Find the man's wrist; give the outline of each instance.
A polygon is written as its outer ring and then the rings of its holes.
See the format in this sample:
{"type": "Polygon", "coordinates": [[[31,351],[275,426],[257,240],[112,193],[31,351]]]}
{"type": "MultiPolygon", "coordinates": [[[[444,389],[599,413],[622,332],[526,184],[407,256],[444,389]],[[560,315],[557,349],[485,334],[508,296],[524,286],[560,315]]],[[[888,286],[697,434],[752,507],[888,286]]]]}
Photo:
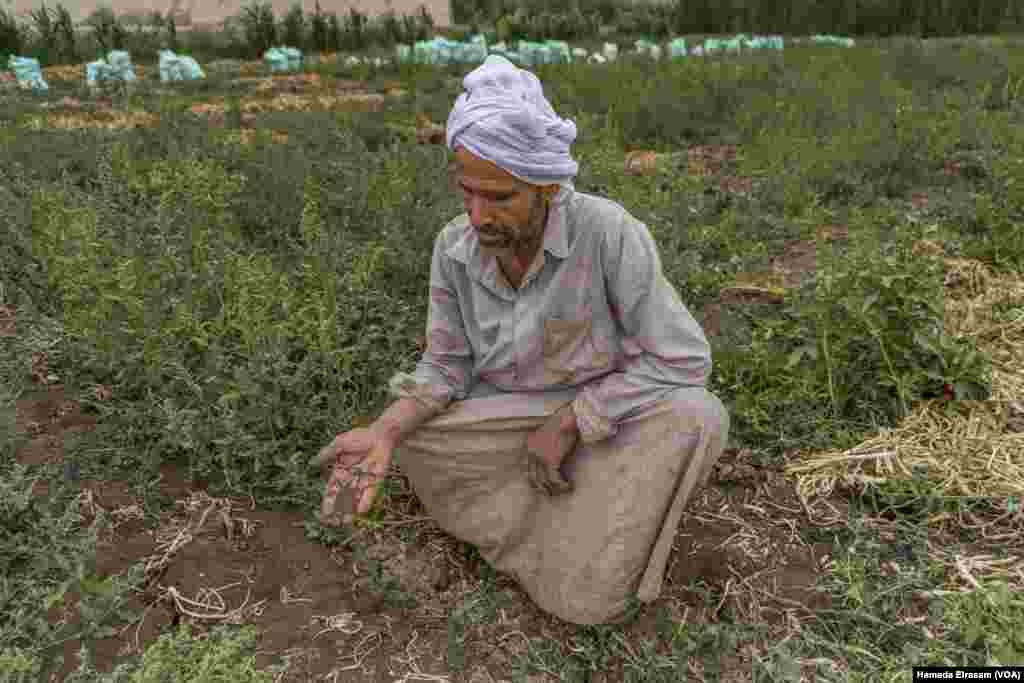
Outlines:
{"type": "Polygon", "coordinates": [[[579,435],[579,431],[575,414],[572,403],[569,403],[564,409],[563,407],[560,427],[563,432],[579,435]]]}
{"type": "Polygon", "coordinates": [[[378,435],[380,439],[393,446],[399,441],[401,433],[401,425],[392,421],[382,420],[378,420],[371,425],[370,429],[378,435]]]}

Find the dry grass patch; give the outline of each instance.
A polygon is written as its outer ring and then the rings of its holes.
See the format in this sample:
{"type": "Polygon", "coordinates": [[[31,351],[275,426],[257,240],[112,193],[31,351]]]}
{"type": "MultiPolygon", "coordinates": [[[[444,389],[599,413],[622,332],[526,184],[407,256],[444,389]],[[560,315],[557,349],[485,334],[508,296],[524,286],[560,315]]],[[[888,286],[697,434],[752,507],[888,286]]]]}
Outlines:
{"type": "Polygon", "coordinates": [[[946,290],[946,328],[951,335],[972,338],[979,348],[990,355],[992,364],[992,399],[998,401],[1012,401],[1024,398],[1024,278],[1017,274],[996,274],[980,262],[966,259],[947,259],[946,290]],[[1015,309],[1017,315],[997,316],[998,309],[1015,309]]]}
{"type": "MultiPolygon", "coordinates": [[[[227,135],[227,140],[236,144],[251,145],[255,143],[260,131],[255,129],[240,129],[229,131],[227,135]]],[[[287,133],[283,131],[271,130],[269,133],[270,142],[277,144],[283,144],[287,142],[289,138],[287,133]]]]}
{"type": "Polygon", "coordinates": [[[156,128],[160,122],[159,115],[151,112],[141,111],[122,111],[100,110],[93,112],[62,112],[30,117],[24,125],[28,128],[36,130],[45,129],[68,130],[87,129],[105,129],[110,130],[140,128],[156,128]]]}

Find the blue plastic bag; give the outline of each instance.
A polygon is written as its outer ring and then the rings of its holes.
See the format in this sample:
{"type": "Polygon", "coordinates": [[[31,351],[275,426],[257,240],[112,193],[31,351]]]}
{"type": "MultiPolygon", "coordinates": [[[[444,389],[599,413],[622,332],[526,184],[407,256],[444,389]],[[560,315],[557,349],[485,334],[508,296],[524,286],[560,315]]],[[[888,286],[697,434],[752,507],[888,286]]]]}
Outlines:
{"type": "Polygon", "coordinates": [[[675,38],[669,45],[669,56],[674,59],[687,56],[686,40],[682,38],[675,38]]]}
{"type": "Polygon", "coordinates": [[[478,34],[471,37],[469,43],[463,44],[461,57],[464,63],[481,63],[485,61],[488,55],[488,50],[485,36],[478,34]]]}
{"type": "Polygon", "coordinates": [[[856,44],[852,38],[829,35],[814,35],[810,40],[815,43],[819,43],[834,44],[845,47],[852,47],[856,44]]]}
{"type": "Polygon", "coordinates": [[[109,52],[106,60],[100,59],[86,64],[86,77],[88,86],[96,86],[101,83],[131,83],[136,80],[136,76],[129,52],[116,50],[109,52]]]}
{"type": "Polygon", "coordinates": [[[783,38],[780,36],[756,36],[747,42],[747,47],[754,49],[764,48],[773,49],[783,49],[783,38]]]}
{"type": "Polygon", "coordinates": [[[14,73],[20,87],[37,91],[44,92],[48,91],[48,85],[43,78],[39,62],[38,60],[33,58],[18,57],[13,55],[9,57],[8,65],[14,73]]]}
{"type": "Polygon", "coordinates": [[[295,48],[287,47],[278,47],[267,50],[264,55],[264,60],[268,65],[272,73],[280,73],[301,71],[303,56],[301,51],[295,48]]]}
{"type": "Polygon", "coordinates": [[[445,65],[453,63],[456,48],[459,43],[440,37],[436,37],[428,41],[417,41],[414,45],[412,51],[413,61],[423,64],[440,65],[445,65]]]}
{"type": "Polygon", "coordinates": [[[205,74],[194,58],[187,56],[179,56],[169,50],[161,50],[159,54],[160,59],[159,63],[161,79],[162,82],[192,80],[205,79],[205,74]]]}

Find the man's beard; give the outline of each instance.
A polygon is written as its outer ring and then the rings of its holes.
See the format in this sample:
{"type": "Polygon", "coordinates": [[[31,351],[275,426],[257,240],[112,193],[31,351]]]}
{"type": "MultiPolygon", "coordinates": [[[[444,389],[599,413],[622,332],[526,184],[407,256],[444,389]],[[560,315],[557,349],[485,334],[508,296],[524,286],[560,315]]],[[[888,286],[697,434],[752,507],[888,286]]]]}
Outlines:
{"type": "Polygon", "coordinates": [[[527,224],[521,227],[514,227],[500,226],[485,233],[478,233],[478,238],[484,247],[490,249],[514,251],[524,250],[533,245],[543,233],[546,211],[545,203],[540,195],[536,194],[533,199],[527,224]],[[500,238],[492,242],[486,241],[485,236],[492,236],[500,238]]]}

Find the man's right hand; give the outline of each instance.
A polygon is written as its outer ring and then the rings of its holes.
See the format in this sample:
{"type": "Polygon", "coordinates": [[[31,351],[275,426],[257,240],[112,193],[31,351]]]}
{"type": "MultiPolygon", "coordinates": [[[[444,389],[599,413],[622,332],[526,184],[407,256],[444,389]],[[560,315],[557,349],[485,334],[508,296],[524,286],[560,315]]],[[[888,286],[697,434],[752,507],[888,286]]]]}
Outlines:
{"type": "Polygon", "coordinates": [[[355,429],[341,433],[312,460],[311,464],[331,469],[321,508],[320,519],[322,523],[334,526],[351,522],[354,517],[365,514],[369,511],[376,496],[380,483],[384,480],[391,463],[394,447],[393,441],[376,429],[372,427],[355,429]],[[338,505],[339,501],[356,500],[354,513],[349,505],[338,505]]]}

